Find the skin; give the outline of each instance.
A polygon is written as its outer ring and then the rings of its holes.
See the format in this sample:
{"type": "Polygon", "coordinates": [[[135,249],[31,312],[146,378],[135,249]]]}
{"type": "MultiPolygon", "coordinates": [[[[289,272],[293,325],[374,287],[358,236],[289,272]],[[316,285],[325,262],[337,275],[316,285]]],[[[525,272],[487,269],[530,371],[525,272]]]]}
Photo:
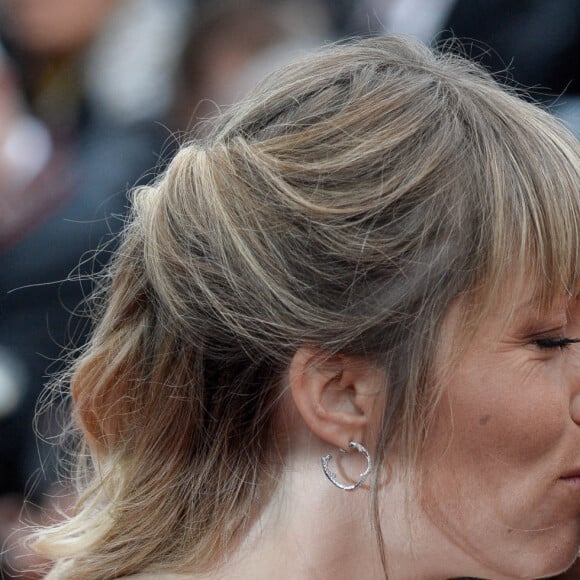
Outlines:
{"type": "MultiPolygon", "coordinates": [[[[421,492],[408,504],[396,457],[387,458],[389,477],[379,491],[382,523],[390,580],[441,580],[464,576],[500,580],[543,578],[562,572],[574,562],[580,543],[580,480],[561,479],[571,469],[580,469],[580,345],[554,346],[549,340],[580,336],[580,302],[564,299],[549,312],[540,314],[524,294],[511,319],[501,307],[486,317],[453,366],[449,368],[461,306],[451,308],[443,328],[438,366],[444,394],[425,451],[421,492]]],[[[288,447],[279,487],[237,549],[210,574],[166,577],[215,579],[266,578],[319,580],[384,579],[368,508],[369,490],[366,484],[353,493],[334,488],[321,473],[320,456],[333,452],[332,466],[346,483],[354,481],[365,465],[355,452],[344,457],[336,469],[336,447],[347,447],[349,439],[361,441],[371,449],[379,425],[384,383],[383,373],[343,357],[320,363],[314,350],[300,349],[289,370],[289,389],[282,403],[281,435],[288,447]]]]}
{"type": "MultiPolygon", "coordinates": [[[[580,541],[580,478],[564,480],[560,477],[574,469],[580,471],[580,345],[555,346],[551,339],[580,336],[580,300],[562,300],[547,312],[540,313],[524,294],[514,316],[507,319],[506,309],[498,308],[484,321],[445,385],[442,405],[431,439],[424,489],[424,506],[431,519],[448,539],[473,559],[472,570],[491,578],[536,578],[563,571],[573,563],[580,541]]],[[[457,325],[458,307],[447,318],[443,338],[447,344],[457,325]]]]}

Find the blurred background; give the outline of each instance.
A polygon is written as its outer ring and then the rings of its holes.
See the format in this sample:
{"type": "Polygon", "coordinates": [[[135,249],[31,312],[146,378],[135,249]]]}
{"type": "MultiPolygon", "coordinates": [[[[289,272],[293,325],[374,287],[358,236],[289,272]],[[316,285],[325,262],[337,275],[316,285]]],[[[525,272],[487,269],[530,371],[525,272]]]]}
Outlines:
{"type": "MultiPolygon", "coordinates": [[[[377,35],[393,32],[408,33],[436,46],[457,37],[456,48],[478,60],[504,82],[528,89],[529,98],[546,105],[579,135],[580,131],[580,1],[573,0],[0,0],[0,544],[3,548],[0,563],[4,578],[40,578],[43,563],[22,543],[26,524],[53,518],[70,503],[68,491],[56,483],[56,463],[52,447],[34,434],[33,420],[39,395],[50,376],[58,371],[62,350],[81,345],[88,329],[84,318],[74,312],[91,287],[90,276],[106,263],[128,208],[127,190],[154,178],[185,136],[203,130],[203,122],[240,97],[264,75],[284,63],[329,42],[354,35],[377,35]]],[[[59,417],[40,417],[39,428],[46,440],[60,431],[59,417]]],[[[580,578],[577,570],[566,578],[580,578]]]]}

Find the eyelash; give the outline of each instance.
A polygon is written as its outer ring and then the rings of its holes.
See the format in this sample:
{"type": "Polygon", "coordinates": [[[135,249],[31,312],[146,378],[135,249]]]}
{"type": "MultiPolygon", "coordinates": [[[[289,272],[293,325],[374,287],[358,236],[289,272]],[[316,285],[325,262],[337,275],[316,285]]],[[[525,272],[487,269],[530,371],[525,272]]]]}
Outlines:
{"type": "Polygon", "coordinates": [[[570,346],[571,344],[580,343],[580,339],[574,338],[557,338],[546,337],[542,338],[534,339],[534,344],[541,349],[545,350],[559,348],[564,349],[570,346]]]}

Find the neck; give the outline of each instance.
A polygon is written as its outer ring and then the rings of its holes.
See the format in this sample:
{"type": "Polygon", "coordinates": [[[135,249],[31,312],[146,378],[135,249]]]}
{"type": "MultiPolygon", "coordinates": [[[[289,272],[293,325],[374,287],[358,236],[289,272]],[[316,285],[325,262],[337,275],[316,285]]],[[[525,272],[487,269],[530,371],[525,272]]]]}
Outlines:
{"type": "MultiPolygon", "coordinates": [[[[309,580],[328,578],[335,580],[350,580],[355,577],[371,580],[385,580],[385,572],[381,560],[376,533],[372,527],[368,489],[362,488],[352,492],[344,492],[332,486],[326,479],[310,453],[304,461],[296,457],[287,467],[276,492],[237,550],[220,569],[220,578],[250,577],[259,580],[273,577],[282,580],[298,578],[309,580]]],[[[437,536],[421,522],[411,528],[404,509],[405,500],[396,484],[388,484],[384,491],[386,498],[382,530],[386,548],[388,580],[441,580],[460,575],[461,563],[452,550],[448,550],[443,542],[433,541],[437,536]]]]}

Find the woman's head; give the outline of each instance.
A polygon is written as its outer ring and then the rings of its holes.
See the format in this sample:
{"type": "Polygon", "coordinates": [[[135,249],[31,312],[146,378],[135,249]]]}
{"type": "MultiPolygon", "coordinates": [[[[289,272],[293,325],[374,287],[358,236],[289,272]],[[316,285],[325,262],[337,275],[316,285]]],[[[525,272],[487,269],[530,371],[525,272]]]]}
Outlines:
{"type": "Polygon", "coordinates": [[[281,428],[280,409],[296,353],[315,353],[309,362],[341,360],[381,371],[380,425],[373,437],[376,492],[382,479],[380,466],[394,457],[403,474],[415,474],[434,453],[429,435],[441,427],[446,378],[461,361],[460,343],[477,342],[477,326],[503,304],[505,319],[513,319],[522,289],[529,290],[529,302],[543,312],[576,290],[580,217],[577,144],[547,114],[506,92],[474,65],[451,55],[437,55],[409,40],[389,36],[335,46],[273,75],[246,101],[222,116],[204,141],[185,145],[155,185],[135,191],[133,216],[111,268],[98,326],[72,377],[74,412],[99,466],[83,515],[91,531],[69,523],[85,540],[75,563],[91,571],[113,562],[120,573],[186,563],[202,568],[212,565],[241,532],[275,488],[291,433],[281,428]],[[451,309],[459,310],[452,333],[447,328],[451,309]]]}

